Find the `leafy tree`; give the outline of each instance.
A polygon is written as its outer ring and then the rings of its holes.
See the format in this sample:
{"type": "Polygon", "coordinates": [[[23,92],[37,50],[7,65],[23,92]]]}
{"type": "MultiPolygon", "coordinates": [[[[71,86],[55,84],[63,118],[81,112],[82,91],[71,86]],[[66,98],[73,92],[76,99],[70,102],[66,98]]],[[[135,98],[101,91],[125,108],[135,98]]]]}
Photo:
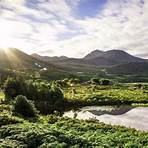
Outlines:
{"type": "Polygon", "coordinates": [[[17,113],[25,117],[35,117],[37,115],[37,111],[33,103],[26,98],[25,96],[20,95],[16,97],[15,102],[13,107],[14,107],[13,111],[16,113],[17,113]]]}
{"type": "Polygon", "coordinates": [[[6,98],[14,98],[18,95],[20,95],[25,94],[26,90],[25,83],[24,79],[20,78],[9,78],[5,81],[4,86],[4,91],[6,98]]]}

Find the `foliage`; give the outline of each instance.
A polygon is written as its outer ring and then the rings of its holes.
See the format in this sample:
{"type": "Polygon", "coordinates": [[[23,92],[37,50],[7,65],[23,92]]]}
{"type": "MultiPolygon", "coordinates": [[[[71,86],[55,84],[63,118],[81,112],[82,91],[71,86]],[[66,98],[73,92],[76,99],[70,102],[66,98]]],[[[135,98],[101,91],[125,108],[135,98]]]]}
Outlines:
{"type": "Polygon", "coordinates": [[[12,116],[8,114],[0,114],[0,127],[4,125],[14,124],[19,123],[23,122],[22,121],[22,120],[16,117],[12,116]]]}
{"type": "MultiPolygon", "coordinates": [[[[48,147],[99,147],[122,147],[141,147],[143,148],[148,146],[148,132],[142,132],[127,128],[124,127],[107,125],[99,122],[95,120],[81,120],[65,118],[54,115],[48,115],[46,116],[38,115],[38,119],[33,123],[21,118],[21,116],[17,117],[12,114],[10,104],[1,104],[0,107],[0,147],[29,147],[27,148],[37,147],[41,148],[48,147]]],[[[44,81],[36,81],[30,80],[23,83],[26,89],[22,89],[16,87],[22,94],[25,92],[27,98],[23,96],[18,96],[14,105],[14,111],[26,117],[33,115],[31,112],[34,107],[30,102],[31,100],[35,102],[35,104],[42,113],[50,113],[55,110],[62,111],[67,107],[72,107],[72,108],[81,106],[90,105],[120,103],[144,103],[148,102],[148,87],[143,84],[142,87],[135,87],[135,85],[89,85],[75,84],[72,86],[61,86],[62,90],[58,87],[56,83],[51,83],[44,81]],[[64,97],[67,99],[65,103],[64,97]]]]}
{"type": "Polygon", "coordinates": [[[45,81],[38,81],[28,80],[26,81],[22,79],[18,78],[8,78],[4,85],[4,92],[6,96],[7,99],[8,97],[10,101],[18,95],[22,95],[27,97],[27,99],[32,100],[34,101],[37,108],[38,109],[42,112],[40,113],[46,113],[44,114],[50,113],[54,111],[54,109],[59,110],[57,109],[61,109],[61,107],[60,103],[61,103],[64,101],[63,94],[61,90],[58,86],[53,83],[51,83],[51,84],[45,81]]]}
{"type": "Polygon", "coordinates": [[[10,125],[4,126],[0,129],[0,138],[2,142],[0,146],[1,147],[7,144],[12,145],[18,144],[18,146],[33,148],[31,147],[37,147],[41,148],[46,147],[146,147],[148,144],[148,133],[137,131],[133,129],[128,129],[123,127],[107,125],[93,121],[85,121],[81,120],[56,117],[57,118],[57,122],[51,123],[39,123],[41,122],[31,123],[27,122],[14,125],[10,125]]]}
{"type": "Polygon", "coordinates": [[[37,111],[34,105],[31,101],[27,100],[28,99],[24,96],[21,95],[17,96],[15,100],[14,107],[13,111],[16,113],[21,115],[25,117],[35,117],[37,113],[37,111]]]}
{"type": "Polygon", "coordinates": [[[101,79],[100,81],[100,85],[110,85],[111,83],[112,82],[108,79],[101,79]]]}
{"type": "Polygon", "coordinates": [[[101,85],[74,85],[76,86],[65,88],[63,90],[64,96],[67,100],[67,101],[72,103],[73,101],[73,107],[75,103],[77,106],[94,105],[109,105],[124,104],[141,103],[148,103],[148,94],[147,87],[146,87],[143,89],[136,88],[133,86],[127,87],[129,86],[124,86],[120,85],[116,86],[112,85],[107,86],[101,85]],[[73,90],[75,90],[75,93],[73,93],[73,90]]]}
{"type": "Polygon", "coordinates": [[[24,79],[19,77],[15,78],[13,78],[7,77],[9,78],[5,81],[4,86],[4,91],[6,98],[14,98],[18,95],[24,94],[26,91],[25,92],[26,87],[25,84],[24,79]]]}
{"type": "Polygon", "coordinates": [[[90,80],[92,84],[98,84],[99,86],[100,82],[100,79],[96,78],[93,78],[90,80]]]}
{"type": "Polygon", "coordinates": [[[1,90],[0,92],[0,100],[3,99],[4,99],[4,94],[1,90]]]}
{"type": "Polygon", "coordinates": [[[0,127],[4,125],[12,124],[21,123],[24,121],[18,117],[12,115],[11,108],[11,106],[9,105],[4,104],[0,104],[0,127]]]}

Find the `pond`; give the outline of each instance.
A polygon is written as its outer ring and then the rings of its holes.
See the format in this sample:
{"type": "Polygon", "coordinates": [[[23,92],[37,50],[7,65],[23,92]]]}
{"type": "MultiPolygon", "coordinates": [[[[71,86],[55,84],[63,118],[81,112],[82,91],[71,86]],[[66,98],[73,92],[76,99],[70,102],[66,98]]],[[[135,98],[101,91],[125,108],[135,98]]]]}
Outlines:
{"type": "Polygon", "coordinates": [[[107,124],[115,125],[119,125],[128,127],[138,129],[136,130],[148,131],[148,107],[139,107],[133,108],[130,106],[118,106],[120,107],[114,106],[92,106],[88,107],[84,107],[79,109],[80,110],[72,111],[73,110],[64,113],[64,117],[65,116],[72,118],[83,119],[83,120],[90,119],[95,119],[101,122],[103,122],[107,124]]]}

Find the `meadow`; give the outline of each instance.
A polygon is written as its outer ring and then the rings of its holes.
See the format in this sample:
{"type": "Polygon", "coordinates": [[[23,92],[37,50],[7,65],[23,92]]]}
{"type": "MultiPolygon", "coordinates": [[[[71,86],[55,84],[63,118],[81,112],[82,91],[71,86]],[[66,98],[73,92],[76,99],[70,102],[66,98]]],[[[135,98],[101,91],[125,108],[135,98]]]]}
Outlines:
{"type": "Polygon", "coordinates": [[[106,86],[96,85],[82,85],[78,84],[70,87],[63,88],[64,95],[67,100],[72,103],[74,102],[78,102],[83,105],[83,104],[88,105],[117,105],[126,104],[131,105],[134,103],[140,104],[144,104],[148,103],[148,90],[147,85],[143,85],[143,86],[139,88],[138,84],[133,84],[127,85],[121,84],[123,85],[113,85],[106,86]]]}
{"type": "Polygon", "coordinates": [[[105,124],[99,122],[94,119],[86,120],[71,119],[66,117],[62,117],[62,114],[65,110],[74,109],[78,107],[89,105],[108,105],[113,104],[120,105],[125,103],[130,104],[135,103],[135,105],[143,105],[147,103],[148,99],[147,88],[146,84],[141,85],[137,84],[132,84],[128,85],[120,84],[103,85],[91,84],[77,83],[69,81],[65,83],[63,80],[61,84],[61,82],[57,81],[50,82],[41,80],[29,81],[18,81],[15,79],[8,79],[3,88],[3,92],[0,93],[1,98],[0,109],[0,147],[5,148],[45,148],[50,147],[65,148],[74,147],[72,148],[87,147],[92,147],[108,148],[112,147],[121,148],[146,148],[148,145],[148,132],[139,131],[130,128],[126,128],[121,126],[114,126],[105,124]],[[26,106],[30,111],[30,113],[34,113],[31,118],[28,111],[28,114],[23,114],[26,106]],[[25,93],[20,89],[22,88],[17,86],[22,86],[25,91],[27,98],[22,96],[16,96],[25,93]],[[47,107],[48,111],[44,112],[40,107],[47,107]],[[22,106],[20,108],[16,108],[17,102],[22,106]],[[53,100],[55,97],[60,99],[55,102],[53,100]],[[38,112],[34,111],[34,107],[37,107],[38,112]],[[23,102],[19,102],[19,98],[21,98],[23,102]],[[37,93],[35,94],[30,90],[33,90],[37,93]],[[36,95],[36,99],[32,97],[36,95]],[[13,86],[13,92],[11,86],[13,86]],[[7,98],[9,94],[9,100],[7,98]],[[32,105],[33,101],[35,105],[32,105]],[[51,113],[51,107],[53,111],[51,113]]]}

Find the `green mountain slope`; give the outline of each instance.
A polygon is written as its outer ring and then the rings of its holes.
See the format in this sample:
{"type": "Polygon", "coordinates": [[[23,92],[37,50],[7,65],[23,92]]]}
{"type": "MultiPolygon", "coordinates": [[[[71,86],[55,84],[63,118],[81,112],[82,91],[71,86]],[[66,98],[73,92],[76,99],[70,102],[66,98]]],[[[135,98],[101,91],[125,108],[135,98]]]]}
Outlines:
{"type": "Polygon", "coordinates": [[[110,67],[106,69],[109,74],[124,75],[144,75],[142,76],[148,75],[148,62],[130,62],[132,63],[128,63],[114,66],[110,67]]]}
{"type": "Polygon", "coordinates": [[[0,67],[1,71],[4,69],[14,70],[23,72],[36,74],[37,72],[38,77],[40,76],[47,77],[51,78],[51,79],[63,76],[69,74],[67,73],[61,69],[60,69],[53,65],[44,61],[42,61],[31,56],[17,49],[13,48],[10,49],[5,49],[7,50],[1,49],[0,52],[0,67]]]}
{"type": "Polygon", "coordinates": [[[77,74],[84,73],[82,74],[94,75],[101,72],[101,76],[102,74],[101,68],[102,69],[107,69],[107,73],[112,74],[133,74],[138,73],[142,75],[142,74],[147,73],[147,70],[146,69],[148,60],[136,57],[127,53],[127,52],[120,50],[110,50],[105,52],[98,50],[94,50],[83,58],[79,59],[75,58],[59,57],[55,57],[41,56],[37,54],[33,54],[32,56],[43,61],[49,62],[59,67],[60,67],[66,71],[71,71],[77,74]],[[136,64],[137,62],[138,64],[138,65],[136,64]]]}

